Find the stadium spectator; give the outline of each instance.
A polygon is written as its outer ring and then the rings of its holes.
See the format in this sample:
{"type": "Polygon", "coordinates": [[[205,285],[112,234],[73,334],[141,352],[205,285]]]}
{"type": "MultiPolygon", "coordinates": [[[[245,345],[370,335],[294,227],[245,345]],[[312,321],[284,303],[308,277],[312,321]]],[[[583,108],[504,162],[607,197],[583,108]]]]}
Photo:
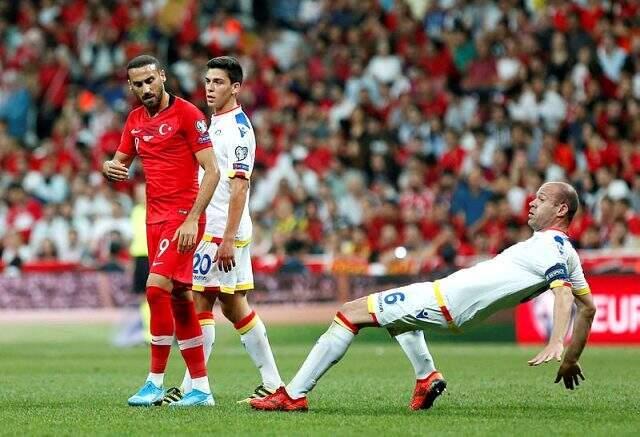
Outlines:
{"type": "Polygon", "coordinates": [[[2,253],[2,263],[6,266],[19,270],[25,262],[31,261],[33,258],[33,254],[29,247],[23,243],[22,235],[18,232],[13,232],[6,234],[3,240],[2,253]]]}
{"type": "Polygon", "coordinates": [[[20,233],[23,243],[28,242],[35,222],[42,216],[42,205],[36,200],[28,196],[23,187],[18,183],[12,183],[7,190],[6,198],[8,203],[8,208],[6,216],[6,222],[9,229],[20,233]]]}
{"type": "Polygon", "coordinates": [[[452,213],[458,215],[465,224],[465,225],[470,226],[477,222],[484,214],[485,207],[491,196],[491,192],[486,187],[486,183],[480,169],[477,168],[472,170],[467,178],[466,183],[460,183],[453,195],[451,209],[452,213]]]}
{"type": "Polygon", "coordinates": [[[36,259],[40,262],[55,262],[59,260],[58,253],[55,242],[52,239],[46,238],[41,243],[36,253],[36,259]]]}
{"type": "MultiPolygon", "coordinates": [[[[3,68],[0,92],[0,234],[19,232],[26,251],[33,253],[42,240],[34,228],[46,204],[57,204],[56,220],[67,225],[54,239],[59,257],[98,261],[105,246],[96,243],[90,230],[117,221],[131,213],[133,182],[141,179],[140,167],[131,169],[132,182],[109,186],[99,181],[99,164],[117,148],[124,119],[132,104],[124,82],[123,60],[148,51],[167,61],[172,91],[205,107],[200,82],[206,60],[221,51],[238,56],[247,75],[242,105],[254,122],[258,143],[251,202],[256,228],[264,237],[253,253],[285,256],[288,241],[304,240],[303,252],[340,253],[340,247],[362,247],[361,231],[366,228],[368,248],[378,257],[384,209],[392,205],[402,211],[394,225],[399,240],[416,220],[427,244],[439,233],[434,220],[453,224],[457,255],[470,252],[484,257],[495,250],[490,229],[468,230],[484,216],[484,206],[494,193],[505,196],[513,213],[505,228],[514,235],[526,234],[526,205],[533,188],[550,179],[564,179],[577,187],[585,203],[584,221],[571,237],[584,248],[637,243],[632,223],[623,228],[601,211],[604,197],[629,200],[629,213],[640,214],[640,54],[638,8],[633,2],[573,1],[544,4],[507,0],[500,2],[340,1],[273,1],[268,7],[253,1],[230,7],[199,2],[166,3],[116,1],[113,10],[95,2],[24,2],[9,2],[0,20],[0,64],[3,68]],[[289,202],[287,220],[297,225],[271,230],[284,198],[289,202]],[[482,190],[469,194],[468,179],[482,179],[482,190]],[[602,230],[595,245],[590,227],[602,230]],[[73,240],[73,256],[66,253],[69,239],[73,240]],[[463,227],[458,221],[462,211],[467,219],[463,227]]],[[[119,229],[128,240],[132,230],[119,229]]]]}
{"type": "Polygon", "coordinates": [[[625,51],[617,45],[612,35],[607,33],[602,39],[601,43],[597,49],[598,62],[606,78],[613,82],[619,82],[622,69],[624,65],[627,55],[625,51]]]}
{"type": "Polygon", "coordinates": [[[68,179],[65,175],[60,173],[56,174],[56,164],[54,156],[49,156],[42,161],[39,170],[33,170],[27,173],[23,180],[23,185],[26,191],[44,204],[55,203],[59,203],[67,199],[69,188],[68,179]]]}
{"type": "Polygon", "coordinates": [[[56,206],[52,205],[45,205],[42,211],[42,217],[36,221],[31,232],[29,244],[33,253],[38,253],[43,246],[44,242],[48,240],[58,250],[66,245],[69,228],[65,220],[58,216],[56,206]]]}
{"type": "Polygon", "coordinates": [[[76,229],[70,228],[66,237],[66,244],[60,248],[59,257],[62,262],[77,264],[88,264],[90,260],[87,247],[83,244],[76,229]]]}
{"type": "Polygon", "coordinates": [[[2,75],[2,83],[0,86],[0,120],[6,121],[8,129],[8,133],[15,138],[22,139],[26,134],[28,130],[28,122],[29,112],[33,104],[31,94],[25,83],[21,83],[18,79],[18,73],[14,70],[6,70],[2,75]]]}
{"type": "Polygon", "coordinates": [[[278,270],[279,273],[290,274],[303,274],[308,272],[308,269],[300,257],[300,255],[305,246],[304,242],[299,240],[289,240],[285,247],[286,256],[282,264],[278,270]]]}
{"type": "Polygon", "coordinates": [[[125,268],[123,264],[118,257],[122,250],[123,250],[121,241],[116,239],[109,243],[108,252],[108,256],[107,260],[98,267],[98,270],[105,272],[124,272],[125,268]]]}

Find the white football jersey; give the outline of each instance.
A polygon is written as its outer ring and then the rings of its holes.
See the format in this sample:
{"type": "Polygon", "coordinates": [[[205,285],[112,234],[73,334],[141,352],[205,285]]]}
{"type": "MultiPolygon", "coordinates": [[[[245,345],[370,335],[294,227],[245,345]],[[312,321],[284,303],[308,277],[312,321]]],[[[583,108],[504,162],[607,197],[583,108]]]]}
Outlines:
{"type": "Polygon", "coordinates": [[[569,241],[568,237],[563,232],[553,229],[533,233],[532,237],[508,248],[494,258],[456,272],[439,281],[440,290],[446,297],[449,310],[457,326],[482,320],[499,309],[514,307],[519,303],[529,300],[549,289],[563,284],[572,288],[574,295],[588,294],[590,290],[584,276],[578,254],[569,241]]]}
{"type": "MultiPolygon", "coordinates": [[[[249,180],[254,166],[256,144],[254,132],[250,120],[239,105],[232,110],[212,116],[209,134],[213,144],[214,152],[221,174],[220,180],[206,211],[206,224],[205,233],[216,238],[222,238],[226,226],[231,192],[230,180],[237,177],[249,180]]],[[[249,212],[249,195],[248,193],[238,230],[235,238],[237,243],[243,245],[251,241],[252,231],[252,224],[249,212]]],[[[200,181],[204,172],[200,169],[200,181]]]]}

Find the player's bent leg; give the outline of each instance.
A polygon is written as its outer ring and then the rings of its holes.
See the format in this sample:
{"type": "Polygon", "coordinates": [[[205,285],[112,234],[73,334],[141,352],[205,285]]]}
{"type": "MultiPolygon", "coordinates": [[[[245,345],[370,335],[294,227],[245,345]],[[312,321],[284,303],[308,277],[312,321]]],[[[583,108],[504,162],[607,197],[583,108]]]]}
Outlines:
{"type": "Polygon", "coordinates": [[[367,310],[367,298],[361,298],[343,305],[337,313],[333,322],[328,329],[318,340],[307,357],[305,361],[291,382],[285,388],[281,387],[274,394],[261,399],[255,399],[249,402],[253,409],[271,411],[307,411],[308,407],[306,398],[306,394],[312,390],[320,378],[335,364],[342,358],[361,327],[375,326],[367,310]]]}
{"type": "Polygon", "coordinates": [[[424,334],[420,328],[432,327],[438,329],[448,329],[448,325],[435,296],[432,282],[414,284],[373,294],[369,298],[369,310],[397,341],[413,366],[416,378],[416,385],[410,403],[410,408],[414,410],[430,408],[437,397],[445,390],[446,384],[441,373],[437,371],[427,345],[424,334]]]}
{"type": "Polygon", "coordinates": [[[151,354],[150,363],[150,370],[145,384],[139,389],[137,393],[128,399],[128,404],[132,406],[150,406],[162,400],[164,393],[163,383],[165,370],[173,340],[174,326],[171,303],[171,292],[172,284],[169,278],[153,273],[148,276],[146,291],[151,316],[150,321],[151,341],[150,350],[151,354]]]}
{"type": "Polygon", "coordinates": [[[405,327],[399,329],[391,326],[388,331],[398,342],[413,366],[416,378],[416,385],[410,403],[410,408],[414,410],[425,409],[430,408],[435,400],[446,388],[446,384],[440,372],[436,370],[433,360],[428,348],[423,331],[419,330],[409,330],[405,327]]]}
{"type": "Polygon", "coordinates": [[[337,314],[340,314],[345,317],[351,323],[360,328],[369,327],[378,327],[379,325],[375,319],[374,319],[369,311],[369,295],[346,303],[342,305],[337,314]]]}
{"type": "Polygon", "coordinates": [[[172,295],[172,305],[175,323],[175,332],[179,347],[182,355],[192,379],[192,390],[181,400],[169,405],[176,406],[213,405],[213,400],[207,376],[207,371],[204,358],[202,333],[189,288],[182,284],[175,284],[172,295]]]}
{"type": "Polygon", "coordinates": [[[429,350],[424,336],[424,332],[420,330],[412,330],[399,333],[391,327],[387,330],[399,344],[411,363],[417,380],[426,378],[429,374],[435,370],[433,358],[429,350]]]}
{"type": "Polygon", "coordinates": [[[232,294],[221,292],[219,297],[223,314],[233,323],[240,336],[241,342],[261,375],[262,383],[258,385],[250,396],[237,402],[247,404],[250,400],[263,398],[274,393],[283,384],[278,370],[268,338],[265,325],[255,311],[249,305],[245,291],[237,291],[232,294]]]}

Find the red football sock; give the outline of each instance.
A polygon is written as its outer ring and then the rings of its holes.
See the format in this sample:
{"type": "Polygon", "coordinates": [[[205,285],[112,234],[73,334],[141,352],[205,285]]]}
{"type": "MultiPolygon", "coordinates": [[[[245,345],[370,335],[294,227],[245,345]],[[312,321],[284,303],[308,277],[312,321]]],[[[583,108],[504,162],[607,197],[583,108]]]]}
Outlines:
{"type": "Polygon", "coordinates": [[[254,327],[258,320],[258,318],[255,311],[251,311],[251,313],[246,316],[242,319],[236,323],[234,323],[234,328],[239,331],[241,335],[246,333],[254,327]]]}
{"type": "Polygon", "coordinates": [[[175,323],[175,330],[181,352],[192,379],[207,376],[207,371],[204,357],[202,331],[200,325],[193,302],[189,300],[177,299],[172,299],[172,304],[175,323]]]}
{"type": "Polygon", "coordinates": [[[150,309],[150,330],[152,338],[151,343],[151,352],[150,373],[164,373],[169,356],[174,333],[174,325],[171,302],[171,296],[170,292],[159,287],[149,286],[147,289],[147,299],[150,309]]]}

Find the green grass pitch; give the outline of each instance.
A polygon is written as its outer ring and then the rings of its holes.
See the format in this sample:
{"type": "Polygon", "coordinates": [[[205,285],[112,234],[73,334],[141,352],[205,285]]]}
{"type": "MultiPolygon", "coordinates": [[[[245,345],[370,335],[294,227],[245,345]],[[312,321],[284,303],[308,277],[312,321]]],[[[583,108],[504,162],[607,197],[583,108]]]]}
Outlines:
{"type": "MultiPolygon", "coordinates": [[[[570,392],[553,383],[557,363],[532,369],[525,363],[538,350],[505,344],[457,343],[432,342],[431,349],[439,368],[448,380],[450,390],[428,411],[414,413],[407,408],[414,381],[410,366],[396,343],[380,331],[364,330],[343,360],[324,377],[310,397],[310,412],[292,414],[255,412],[235,401],[248,395],[258,383],[258,375],[231,328],[219,327],[213,356],[209,366],[217,405],[213,407],[171,411],[165,408],[129,408],[125,401],[141,384],[146,374],[147,348],[117,349],[108,344],[111,328],[95,326],[3,326],[0,330],[0,435],[175,435],[198,434],[221,435],[521,435],[637,435],[640,431],[640,348],[587,348],[582,363],[587,379],[577,391],[570,392]]],[[[325,330],[324,326],[271,326],[268,331],[283,378],[290,379],[319,335],[325,330]]],[[[182,374],[182,365],[178,352],[173,350],[166,384],[178,384],[182,374]]]]}

